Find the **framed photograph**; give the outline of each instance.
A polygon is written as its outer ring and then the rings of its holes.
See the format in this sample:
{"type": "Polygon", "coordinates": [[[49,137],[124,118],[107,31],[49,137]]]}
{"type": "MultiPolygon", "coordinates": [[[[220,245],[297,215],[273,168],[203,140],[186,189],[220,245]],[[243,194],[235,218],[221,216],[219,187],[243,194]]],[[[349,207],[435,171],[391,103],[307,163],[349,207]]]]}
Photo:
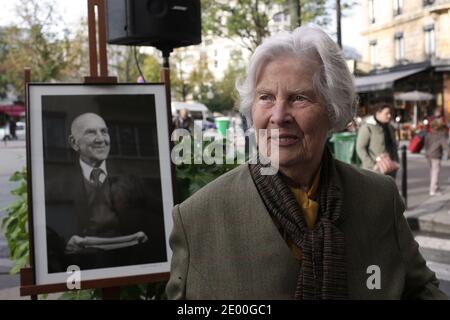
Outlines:
{"type": "Polygon", "coordinates": [[[173,197],[166,94],[164,84],[125,84],[101,85],[71,84],[30,84],[28,86],[28,141],[30,200],[32,251],[36,285],[59,284],[67,282],[68,268],[80,270],[81,281],[119,278],[169,272],[171,254],[168,239],[172,224],[171,212],[173,205],[173,197]]]}

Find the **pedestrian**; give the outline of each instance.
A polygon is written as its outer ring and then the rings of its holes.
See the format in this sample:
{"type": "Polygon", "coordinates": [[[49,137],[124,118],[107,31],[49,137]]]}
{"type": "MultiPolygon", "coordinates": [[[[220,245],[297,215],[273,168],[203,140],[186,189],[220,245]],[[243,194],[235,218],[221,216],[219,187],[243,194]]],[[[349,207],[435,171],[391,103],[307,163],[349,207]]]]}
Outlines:
{"type": "Polygon", "coordinates": [[[320,27],[303,26],[290,33],[284,32],[265,40],[253,53],[244,82],[238,84],[240,99],[240,111],[244,113],[256,133],[260,161],[245,163],[213,181],[173,209],[174,225],[169,241],[173,252],[170,279],[165,290],[169,299],[318,299],[446,299],[434,274],[426,265],[404,216],[404,204],[392,179],[336,160],[325,146],[331,132],[343,130],[355,114],[357,97],[353,79],[340,48],[320,27]],[[373,272],[383,279],[373,284],[373,272]],[[268,165],[267,158],[279,165],[268,165]]]}
{"type": "Polygon", "coordinates": [[[361,167],[365,169],[377,171],[390,176],[395,179],[399,166],[398,162],[399,158],[397,150],[397,141],[394,127],[390,124],[392,116],[391,106],[386,103],[377,103],[373,109],[373,115],[368,118],[358,131],[356,151],[362,163],[361,167]]]}
{"type": "Polygon", "coordinates": [[[173,120],[173,124],[175,129],[183,129],[187,130],[191,133],[193,132],[194,126],[194,122],[192,118],[193,117],[190,117],[188,109],[184,108],[180,110],[179,115],[174,118],[173,120]]]}
{"type": "Polygon", "coordinates": [[[16,120],[13,118],[12,117],[9,123],[9,127],[11,138],[11,140],[17,140],[16,129],[17,127],[16,120]]]}
{"type": "Polygon", "coordinates": [[[446,121],[445,117],[442,112],[442,108],[440,107],[436,107],[434,110],[433,115],[427,118],[427,123],[425,128],[428,133],[432,131],[431,124],[436,120],[440,120],[442,124],[442,126],[441,130],[445,131],[446,135],[450,134],[449,133],[449,128],[446,121]]]}
{"type": "Polygon", "coordinates": [[[444,119],[441,115],[441,110],[438,106],[435,111],[433,116],[429,118],[429,122],[427,125],[427,132],[425,138],[425,152],[430,168],[430,185],[429,192],[430,196],[440,195],[442,194],[439,186],[439,176],[442,158],[444,151],[448,154],[449,153],[448,136],[448,128],[444,119]]]}

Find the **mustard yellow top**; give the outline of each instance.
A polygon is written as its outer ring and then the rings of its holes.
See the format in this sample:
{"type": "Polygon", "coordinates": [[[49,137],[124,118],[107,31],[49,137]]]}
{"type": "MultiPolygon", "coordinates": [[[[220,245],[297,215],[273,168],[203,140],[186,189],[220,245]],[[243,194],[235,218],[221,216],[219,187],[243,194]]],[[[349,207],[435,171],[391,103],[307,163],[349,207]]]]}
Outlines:
{"type": "Polygon", "coordinates": [[[313,182],[307,193],[300,188],[296,188],[292,187],[290,188],[303,212],[308,228],[312,229],[316,223],[318,210],[318,203],[311,198],[314,198],[318,188],[320,177],[320,168],[314,177],[313,182]]]}
{"type": "MultiPolygon", "coordinates": [[[[320,167],[315,175],[310,189],[306,192],[300,188],[290,187],[296,199],[304,214],[305,220],[307,225],[309,229],[313,229],[315,224],[317,220],[318,210],[318,203],[312,199],[314,198],[317,191],[319,185],[321,168],[320,167]]],[[[301,251],[292,241],[289,237],[284,230],[282,232],[283,236],[289,247],[291,251],[297,260],[301,260],[302,255],[301,251]]]]}

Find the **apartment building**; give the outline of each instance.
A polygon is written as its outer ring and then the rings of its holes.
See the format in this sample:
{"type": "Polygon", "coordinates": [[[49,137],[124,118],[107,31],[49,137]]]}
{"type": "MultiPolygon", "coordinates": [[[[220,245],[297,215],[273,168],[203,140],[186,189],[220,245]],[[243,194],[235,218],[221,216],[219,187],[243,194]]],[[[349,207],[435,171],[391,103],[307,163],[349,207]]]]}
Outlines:
{"type": "Polygon", "coordinates": [[[405,121],[424,118],[436,106],[443,108],[448,120],[450,120],[450,0],[363,0],[362,4],[364,20],[362,35],[365,40],[365,47],[361,49],[363,64],[368,76],[356,78],[356,85],[360,96],[362,113],[367,112],[371,104],[381,101],[391,101],[396,107],[396,113],[405,121]],[[416,90],[432,94],[434,99],[427,101],[404,101],[395,99],[397,94],[416,90]]]}

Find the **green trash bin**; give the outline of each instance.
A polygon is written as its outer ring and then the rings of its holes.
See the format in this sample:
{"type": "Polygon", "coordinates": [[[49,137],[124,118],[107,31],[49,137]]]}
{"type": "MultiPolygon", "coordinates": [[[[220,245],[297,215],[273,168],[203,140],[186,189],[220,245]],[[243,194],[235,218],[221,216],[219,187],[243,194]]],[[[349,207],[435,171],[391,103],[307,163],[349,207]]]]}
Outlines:
{"type": "Polygon", "coordinates": [[[228,117],[217,117],[219,118],[215,118],[215,123],[217,127],[218,132],[224,137],[228,136],[227,135],[227,129],[229,128],[230,120],[228,117]]]}
{"type": "Polygon", "coordinates": [[[343,132],[339,133],[334,133],[329,141],[333,143],[334,149],[334,157],[339,160],[349,164],[353,164],[354,155],[355,153],[356,137],[356,133],[350,132],[343,132]]]}

